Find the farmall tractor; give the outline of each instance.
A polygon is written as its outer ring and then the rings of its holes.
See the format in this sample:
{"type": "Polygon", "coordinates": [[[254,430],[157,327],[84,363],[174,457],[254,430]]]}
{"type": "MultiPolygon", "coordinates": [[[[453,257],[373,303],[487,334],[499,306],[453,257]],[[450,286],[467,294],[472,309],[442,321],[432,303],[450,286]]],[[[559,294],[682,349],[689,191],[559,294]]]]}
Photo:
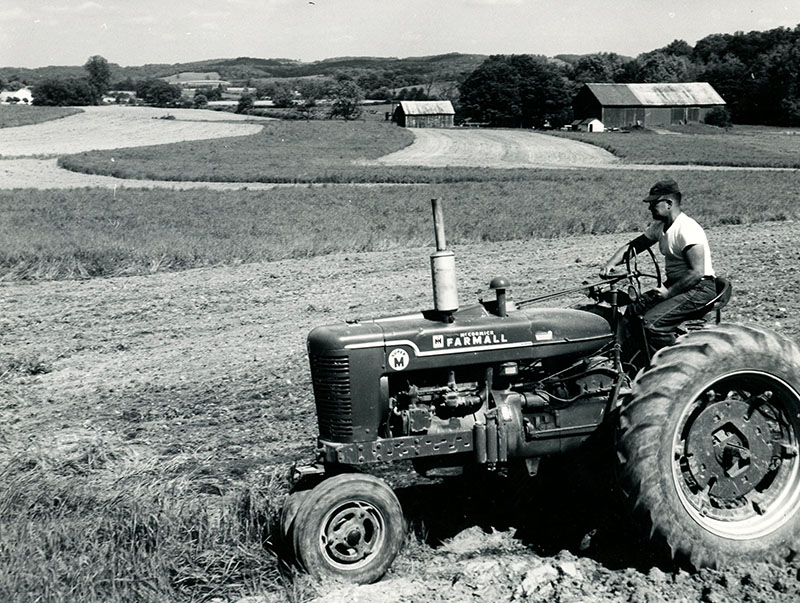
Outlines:
{"type": "Polygon", "coordinates": [[[294,468],[295,488],[281,512],[281,534],[297,564],[313,576],[362,583],[378,580],[389,568],[406,536],[404,515],[397,497],[385,481],[367,473],[380,462],[411,460],[418,473],[441,467],[493,472],[517,463],[535,474],[539,459],[576,450],[605,425],[614,436],[617,480],[635,526],[666,554],[695,568],[746,559],[779,561],[793,557],[800,541],[800,349],[794,342],[761,327],[720,323],[720,313],[731,295],[730,283],[718,277],[718,296],[684,326],[676,343],[650,356],[645,342],[626,315],[626,308],[641,294],[643,278],[658,286],[662,278],[655,257],[630,252],[619,275],[560,293],[587,292],[589,301],[575,308],[546,308],[540,303],[559,294],[514,303],[509,296],[509,282],[500,276],[492,280],[493,299],[464,306],[458,305],[454,253],[446,249],[441,206],[432,200],[437,251],[431,256],[434,308],[410,314],[344,322],[313,329],[307,343],[319,429],[316,462],[294,468]]]}

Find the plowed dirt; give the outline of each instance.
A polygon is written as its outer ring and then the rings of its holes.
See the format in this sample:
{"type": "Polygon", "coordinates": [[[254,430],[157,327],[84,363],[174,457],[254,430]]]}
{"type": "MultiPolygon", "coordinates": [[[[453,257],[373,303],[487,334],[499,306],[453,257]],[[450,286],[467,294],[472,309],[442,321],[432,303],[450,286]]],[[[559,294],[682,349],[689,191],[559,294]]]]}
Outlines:
{"type": "MultiPolygon", "coordinates": [[[[32,445],[47,450],[101,439],[145,457],[166,458],[179,453],[213,459],[215,479],[224,481],[248,471],[311,457],[316,428],[304,346],[305,334],[314,326],[344,319],[416,310],[430,306],[428,248],[378,253],[351,254],[130,278],[0,285],[4,311],[0,324],[3,352],[39,358],[47,373],[15,377],[3,384],[0,422],[8,450],[32,445]]],[[[784,569],[760,563],[693,575],[666,571],[647,561],[647,549],[621,549],[615,523],[605,523],[594,499],[582,499],[572,485],[565,491],[536,490],[522,511],[480,501],[479,488],[455,493],[439,486],[405,482],[403,477],[396,485],[413,522],[433,539],[450,543],[432,552],[411,541],[386,579],[377,586],[318,590],[324,601],[521,600],[586,601],[796,601],[800,595],[796,565],[784,569]]],[[[800,255],[795,243],[797,224],[774,223],[740,227],[709,229],[716,270],[732,277],[735,293],[725,320],[753,321],[796,338],[800,335],[800,302],[794,292],[800,255]]],[[[557,290],[597,274],[599,260],[618,246],[621,236],[586,236],[550,242],[537,241],[456,247],[461,301],[466,304],[485,293],[489,278],[500,273],[510,278],[517,300],[557,290]]],[[[281,600],[278,593],[263,600],[281,600]]]]}

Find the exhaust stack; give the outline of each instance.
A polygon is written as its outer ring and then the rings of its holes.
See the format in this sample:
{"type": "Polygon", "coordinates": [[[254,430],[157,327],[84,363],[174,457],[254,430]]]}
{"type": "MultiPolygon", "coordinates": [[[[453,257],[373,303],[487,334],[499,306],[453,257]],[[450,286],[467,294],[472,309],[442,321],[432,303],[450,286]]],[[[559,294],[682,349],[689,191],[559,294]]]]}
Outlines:
{"type": "Polygon", "coordinates": [[[444,229],[444,223],[442,207],[438,199],[431,199],[435,232],[436,252],[431,255],[431,268],[433,288],[434,304],[435,310],[449,317],[458,307],[457,285],[455,271],[455,254],[451,251],[447,250],[444,229]]]}

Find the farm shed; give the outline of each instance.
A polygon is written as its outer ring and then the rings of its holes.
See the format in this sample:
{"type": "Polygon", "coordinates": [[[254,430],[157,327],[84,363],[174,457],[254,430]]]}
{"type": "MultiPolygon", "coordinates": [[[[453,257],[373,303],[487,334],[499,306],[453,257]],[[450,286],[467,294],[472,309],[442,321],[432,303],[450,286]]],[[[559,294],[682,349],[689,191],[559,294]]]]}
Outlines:
{"type": "Polygon", "coordinates": [[[577,119],[598,118],[607,128],[626,128],[634,126],[650,127],[693,122],[702,122],[710,110],[719,107],[725,107],[725,102],[709,83],[703,82],[693,83],[645,83],[624,84],[586,83],[573,100],[574,113],[577,119]]]}
{"type": "Polygon", "coordinates": [[[572,122],[572,129],[576,131],[593,132],[603,132],[605,129],[604,124],[596,118],[588,118],[581,120],[576,120],[572,122]]]}
{"type": "Polygon", "coordinates": [[[455,111],[450,101],[400,101],[399,105],[395,110],[392,119],[399,125],[405,127],[432,128],[449,128],[454,126],[454,119],[455,111]]]}

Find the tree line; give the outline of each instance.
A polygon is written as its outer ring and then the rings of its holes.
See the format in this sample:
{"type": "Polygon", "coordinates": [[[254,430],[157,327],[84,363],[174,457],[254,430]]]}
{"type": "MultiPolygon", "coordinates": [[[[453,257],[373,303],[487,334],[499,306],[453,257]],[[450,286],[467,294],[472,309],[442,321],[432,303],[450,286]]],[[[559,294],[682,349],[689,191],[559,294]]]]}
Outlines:
{"type": "MultiPolygon", "coordinates": [[[[316,77],[270,80],[246,79],[247,93],[236,108],[241,112],[251,111],[254,99],[270,98],[277,107],[293,107],[305,117],[311,117],[322,98],[334,103],[351,119],[359,113],[347,107],[364,98],[389,101],[453,99],[459,118],[508,127],[557,127],[572,120],[571,102],[584,83],[664,83],[708,81],[727,102],[727,119],[739,123],[800,126],[800,24],[793,29],[781,28],[760,32],[709,35],[692,46],[681,39],[631,59],[611,52],[577,56],[493,55],[478,63],[474,55],[435,57],[415,76],[401,60],[385,63],[374,59],[375,69],[369,69],[369,61],[362,60],[352,69],[316,77]]],[[[156,106],[199,106],[222,97],[223,88],[200,88],[193,99],[181,99],[181,89],[155,77],[112,81],[110,64],[100,55],[88,58],[83,74],[66,77],[49,76],[34,84],[34,105],[77,105],[98,104],[110,89],[134,90],[139,101],[156,106]]]]}
{"type": "Polygon", "coordinates": [[[492,55],[465,78],[460,86],[459,110],[464,118],[506,127],[541,127],[549,123],[555,127],[572,120],[571,102],[584,83],[650,83],[709,82],[726,101],[730,119],[737,123],[794,126],[800,126],[800,24],[793,29],[781,28],[760,32],[710,35],[698,41],[694,47],[682,40],[676,40],[664,47],[640,55],[632,59],[612,53],[601,53],[572,57],[562,56],[559,63],[541,56],[523,55],[492,55]]]}

